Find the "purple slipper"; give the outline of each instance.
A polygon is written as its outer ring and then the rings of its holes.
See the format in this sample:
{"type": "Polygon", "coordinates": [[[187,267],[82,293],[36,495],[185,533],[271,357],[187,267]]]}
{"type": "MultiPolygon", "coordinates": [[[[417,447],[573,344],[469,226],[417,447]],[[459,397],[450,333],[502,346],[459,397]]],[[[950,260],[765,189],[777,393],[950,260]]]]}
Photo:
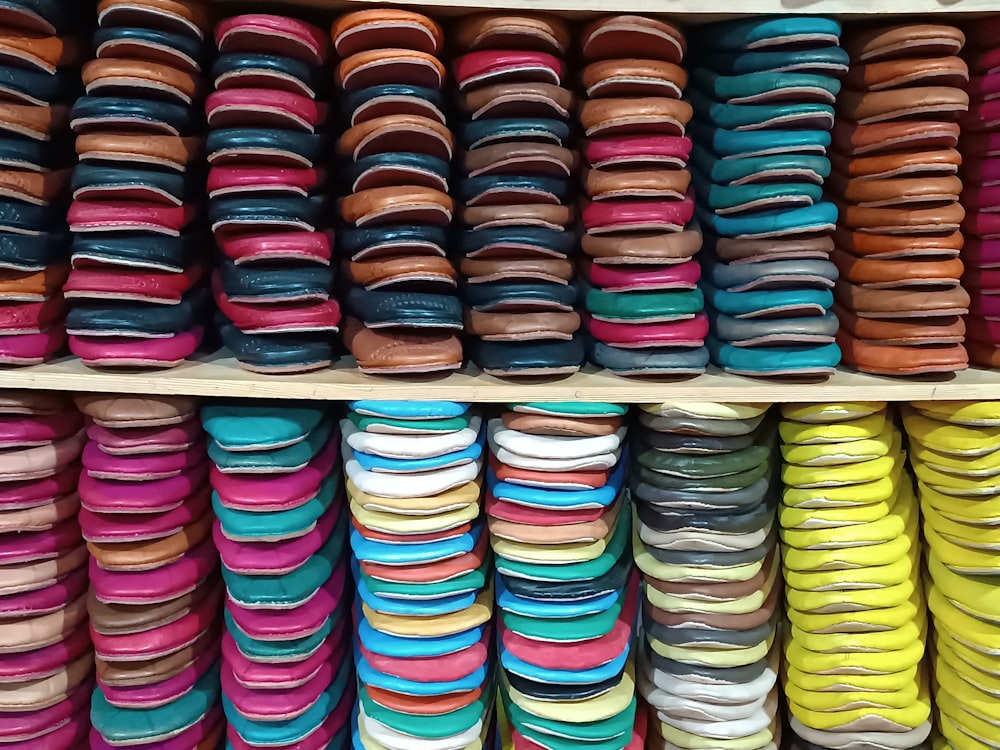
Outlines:
{"type": "Polygon", "coordinates": [[[82,425],[82,415],[74,410],[67,410],[56,414],[45,416],[0,416],[0,449],[7,449],[42,445],[65,438],[77,432],[82,425]]]}
{"type": "Polygon", "coordinates": [[[78,711],[67,721],[49,733],[32,739],[8,743],[4,743],[2,747],[6,750],[75,750],[82,747],[86,741],[91,728],[89,707],[78,711]]]}
{"type": "Polygon", "coordinates": [[[65,495],[75,491],[80,473],[80,466],[74,463],[53,475],[42,479],[16,482],[0,483],[0,511],[23,509],[33,507],[50,502],[53,498],[65,495]]]}
{"type": "Polygon", "coordinates": [[[36,617],[65,608],[66,602],[73,601],[86,592],[88,584],[87,568],[83,566],[61,577],[51,585],[32,591],[0,597],[0,621],[16,618],[36,617]]]}
{"type": "Polygon", "coordinates": [[[126,709],[151,709],[166,705],[189,693],[199,678],[215,663],[219,655],[219,649],[217,645],[203,652],[194,662],[179,674],[154,684],[130,687],[113,687],[101,684],[101,690],[108,702],[115,707],[126,709]]]}
{"type": "Polygon", "coordinates": [[[206,538],[203,542],[190,550],[178,561],[151,571],[123,572],[106,571],[98,566],[96,560],[91,559],[89,569],[91,583],[96,596],[101,602],[127,604],[145,604],[163,602],[180,596],[192,590],[218,566],[218,554],[210,538],[206,538]]]}
{"type": "Polygon", "coordinates": [[[339,604],[344,593],[347,564],[342,562],[336,568],[325,584],[305,603],[292,609],[269,610],[265,609],[245,609],[227,597],[225,605],[239,628],[251,638],[264,641],[280,641],[308,637],[319,630],[339,604]]]}
{"type": "MultiPolygon", "coordinates": [[[[235,678],[231,670],[223,669],[221,673],[222,688],[226,696],[240,714],[251,721],[284,721],[294,719],[300,716],[316,703],[333,679],[340,660],[330,661],[324,663],[313,678],[299,687],[277,691],[270,691],[249,689],[241,685],[235,678]]],[[[350,658],[341,654],[341,658],[350,658]]]]}
{"type": "Polygon", "coordinates": [[[75,519],[69,519],[47,530],[38,532],[0,535],[0,565],[9,565],[27,562],[38,562],[59,557],[68,549],[77,546],[81,538],[79,525],[75,519]]]}
{"type": "Polygon", "coordinates": [[[246,575],[283,575],[293,571],[305,563],[307,559],[318,551],[333,531],[341,511],[342,503],[334,502],[318,520],[312,530],[297,538],[272,542],[237,542],[226,537],[217,519],[213,526],[213,538],[223,563],[231,571],[246,575]]]}
{"type": "Polygon", "coordinates": [[[208,462],[203,462],[196,469],[168,479],[145,482],[123,482],[97,479],[84,472],[79,476],[79,493],[83,507],[98,513],[161,513],[175,508],[198,489],[205,485],[208,473],[208,462]]]}
{"type": "Polygon", "coordinates": [[[20,743],[47,737],[53,732],[72,722],[75,717],[83,710],[89,711],[91,695],[94,685],[93,680],[87,680],[70,691],[65,700],[47,708],[33,711],[12,712],[0,713],[0,737],[4,738],[3,747],[8,748],[18,746],[12,743],[20,743]]]}
{"type": "Polygon", "coordinates": [[[107,543],[149,541],[165,538],[177,533],[185,526],[199,520],[209,510],[211,501],[211,488],[206,484],[175,508],[159,514],[95,513],[83,507],[78,515],[83,536],[88,542],[107,543]]]}
{"type": "Polygon", "coordinates": [[[348,619],[345,617],[340,620],[316,651],[305,659],[297,662],[266,663],[250,661],[239,649],[229,632],[223,635],[222,648],[225,669],[231,670],[236,681],[245,688],[261,690],[278,690],[295,688],[304,684],[314,677],[323,664],[334,659],[345,649],[344,640],[348,619]]]}
{"type": "Polygon", "coordinates": [[[171,453],[187,450],[204,434],[199,419],[193,417],[177,425],[158,427],[108,428],[90,421],[87,427],[87,434],[90,439],[98,444],[102,451],[111,455],[120,456],[171,453]]]}
{"type": "Polygon", "coordinates": [[[339,452],[339,441],[333,438],[313,458],[307,465],[298,471],[285,474],[236,474],[224,473],[213,466],[210,474],[211,484],[218,494],[221,504],[232,509],[263,512],[293,509],[302,505],[315,496],[322,481],[326,479],[337,463],[339,452]]]}
{"type": "Polygon", "coordinates": [[[122,481],[152,481],[171,478],[196,469],[201,463],[207,461],[207,456],[204,440],[199,440],[183,452],[146,454],[123,456],[106,453],[94,442],[88,442],[83,451],[82,460],[85,471],[89,476],[99,479],[122,481]]]}
{"type": "Polygon", "coordinates": [[[207,597],[185,615],[167,624],[137,633],[109,635],[99,633],[91,626],[90,631],[96,655],[103,660],[112,662],[127,661],[145,661],[163,657],[189,646],[205,631],[218,616],[219,595],[207,597]]]}
{"type": "MultiPolygon", "coordinates": [[[[91,644],[87,627],[83,625],[75,629],[63,640],[46,647],[15,654],[5,654],[0,661],[0,683],[13,683],[45,678],[62,670],[66,665],[90,650],[91,644]]],[[[0,717],[6,715],[0,712],[0,717]]]]}

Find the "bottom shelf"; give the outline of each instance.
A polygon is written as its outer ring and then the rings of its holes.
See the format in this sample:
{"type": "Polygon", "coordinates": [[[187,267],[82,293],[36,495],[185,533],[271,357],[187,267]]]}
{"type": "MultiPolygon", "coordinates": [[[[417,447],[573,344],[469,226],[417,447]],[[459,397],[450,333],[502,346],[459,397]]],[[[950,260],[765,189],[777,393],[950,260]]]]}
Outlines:
{"type": "Polygon", "coordinates": [[[350,358],[343,359],[331,368],[301,375],[264,375],[243,370],[227,352],[221,351],[164,371],[128,372],[89,369],[69,356],[43,365],[0,370],[0,388],[190,395],[194,396],[330,400],[377,399],[452,400],[472,402],[547,401],[597,401],[617,403],[644,403],[668,400],[702,400],[744,402],[776,402],[858,400],[910,401],[927,400],[1000,399],[1000,372],[974,369],[935,379],[896,379],[841,370],[823,381],[765,380],[727,374],[713,369],[700,376],[686,379],[652,378],[626,378],[591,366],[572,376],[549,379],[508,380],[490,376],[471,366],[447,375],[392,377],[367,375],[358,371],[350,358]]]}

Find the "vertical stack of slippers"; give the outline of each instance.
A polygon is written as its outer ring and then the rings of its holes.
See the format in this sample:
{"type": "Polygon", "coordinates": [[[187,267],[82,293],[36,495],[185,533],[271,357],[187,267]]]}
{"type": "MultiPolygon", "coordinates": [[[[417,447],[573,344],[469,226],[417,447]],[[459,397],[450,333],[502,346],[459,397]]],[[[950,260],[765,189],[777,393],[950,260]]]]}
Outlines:
{"type": "Polygon", "coordinates": [[[78,160],[72,181],[73,200],[68,213],[72,266],[63,294],[71,306],[66,323],[71,351],[89,366],[161,368],[174,366],[193,354],[202,341],[204,320],[210,301],[206,281],[200,174],[202,67],[206,14],[200,4],[173,0],[100,0],[95,57],[82,67],[85,94],[77,100],[70,114],[78,160]]]}
{"type": "Polygon", "coordinates": [[[782,477],[785,486],[779,513],[781,532],[788,626],[784,649],[784,684],[791,729],[801,745],[846,750],[877,748],[917,748],[928,737],[931,725],[927,675],[922,664],[927,636],[927,618],[920,576],[919,514],[910,476],[905,472],[901,433],[885,403],[792,404],[781,407],[782,477]]]}
{"type": "Polygon", "coordinates": [[[840,23],[823,17],[782,16],[702,25],[691,32],[693,67],[689,88],[694,111],[692,165],[699,217],[705,232],[702,281],[712,331],[708,340],[713,363],[728,372],[754,376],[827,375],[840,363],[836,317],[831,311],[837,269],[829,259],[834,244],[828,235],[836,227],[837,205],[823,200],[823,185],[831,170],[826,153],[834,120],[834,102],[847,69],[847,55],[839,47],[840,23]]]}
{"type": "Polygon", "coordinates": [[[61,289],[68,272],[68,237],[65,220],[73,160],[68,131],[68,107],[78,92],[79,81],[76,67],[85,56],[79,26],[68,7],[58,4],[11,3],[6,6],[0,30],[0,52],[4,58],[0,71],[0,89],[6,101],[0,116],[0,364],[30,365],[45,362],[65,344],[64,307],[61,289]]]}
{"type": "Polygon", "coordinates": [[[443,91],[446,69],[438,57],[443,41],[442,27],[424,15],[410,11],[381,9],[350,12],[336,21],[332,30],[333,45],[340,59],[336,74],[345,126],[337,149],[344,163],[339,214],[345,225],[338,237],[338,255],[344,265],[345,343],[362,371],[390,374],[452,370],[461,366],[461,307],[456,296],[455,269],[445,255],[454,205],[448,191],[454,140],[447,124],[443,91]]]}
{"type": "Polygon", "coordinates": [[[326,201],[326,167],[330,142],[326,138],[327,106],[316,99],[324,93],[323,76],[329,45],[324,31],[296,19],[279,15],[249,14],[226,18],[215,27],[215,45],[219,53],[212,70],[215,90],[206,98],[209,218],[221,257],[212,279],[213,294],[219,309],[221,339],[244,369],[270,373],[296,373],[329,366],[333,358],[331,335],[340,325],[340,307],[330,295],[332,286],[330,208],[326,201]]]}
{"type": "Polygon", "coordinates": [[[87,747],[90,697],[93,686],[93,654],[86,623],[87,553],[76,517],[79,501],[76,491],[80,455],[85,438],[82,419],[67,398],[40,392],[5,391],[0,398],[0,644],[0,734],[11,747],[68,748],[87,747]]]}
{"type": "Polygon", "coordinates": [[[347,491],[350,503],[352,563],[357,591],[355,652],[359,690],[353,744],[359,750],[411,750],[416,746],[455,750],[488,748],[495,697],[491,623],[493,607],[492,567],[480,504],[485,433],[480,415],[466,403],[441,402],[356,401],[341,424],[347,491]]]}
{"type": "Polygon", "coordinates": [[[688,76],[680,65],[687,47],[680,30],[661,20],[635,16],[611,16],[589,25],[582,33],[580,51],[585,64],[581,75],[586,99],[579,111],[585,137],[583,181],[586,198],[581,218],[586,231],[581,244],[586,257],[581,260],[586,317],[588,358],[592,363],[622,374],[696,374],[703,371],[709,359],[703,340],[708,331],[702,292],[698,288],[701,267],[692,259],[701,247],[701,231],[692,220],[694,210],[687,164],[692,142],[685,135],[692,107],[682,99],[688,76]]]}
{"type": "Polygon", "coordinates": [[[321,404],[222,402],[204,407],[201,420],[208,435],[213,508],[217,517],[212,536],[221,556],[225,595],[221,680],[228,744],[234,750],[265,746],[276,749],[346,747],[350,714],[354,701],[354,674],[350,652],[350,583],[346,555],[349,520],[340,486],[338,429],[332,410],[321,404]]]}
{"type": "Polygon", "coordinates": [[[558,18],[525,14],[482,14],[463,19],[456,31],[457,53],[453,66],[458,106],[463,119],[457,130],[462,151],[458,189],[461,230],[456,233],[466,330],[470,337],[470,359],[487,373],[504,376],[573,374],[584,361],[582,340],[576,335],[581,320],[574,308],[577,292],[573,283],[575,254],[575,152],[569,148],[571,132],[568,122],[573,112],[573,94],[564,85],[564,61],[570,43],[567,25],[558,18]]]}
{"type": "Polygon", "coordinates": [[[932,657],[936,728],[951,749],[984,747],[993,743],[1000,717],[996,701],[1000,670],[996,647],[1000,626],[1000,590],[998,586],[1000,535],[997,530],[1000,519],[1000,403],[994,402],[915,402],[904,413],[903,424],[909,440],[911,461],[916,475],[926,543],[927,601],[934,628],[932,657]]]}
{"type": "Polygon", "coordinates": [[[76,397],[77,406],[87,418],[87,442],[82,457],[80,526],[91,555],[88,606],[97,667],[97,688],[92,699],[90,747],[102,750],[117,746],[157,746],[167,739],[182,738],[188,747],[219,741],[223,734],[223,717],[219,701],[219,609],[223,589],[218,577],[218,556],[211,538],[212,518],[204,442],[195,400],[181,397],[129,397],[96,395],[76,397]]]}
{"type": "Polygon", "coordinates": [[[629,547],[632,517],[623,480],[626,407],[612,403],[514,403],[488,424],[490,453],[486,501],[491,543],[495,556],[500,699],[515,749],[544,747],[562,750],[593,743],[616,750],[643,747],[645,713],[636,710],[634,655],[631,650],[639,590],[629,547]]]}
{"type": "Polygon", "coordinates": [[[652,748],[732,747],[775,750],[780,744],[781,721],[777,717],[780,646],[775,645],[781,597],[780,561],[774,517],[778,490],[773,458],[776,429],[767,416],[768,404],[691,403],[642,404],[633,434],[633,472],[630,487],[637,511],[632,550],[643,578],[641,603],[644,638],[639,659],[638,689],[650,707],[652,748]]]}
{"type": "MultiPolygon", "coordinates": [[[[899,376],[954,372],[968,367],[968,356],[962,344],[966,327],[961,317],[969,312],[970,297],[960,284],[963,266],[957,255],[963,243],[962,181],[955,171],[963,159],[954,148],[969,105],[967,66],[958,55],[964,45],[965,35],[956,27],[926,24],[909,24],[856,29],[843,42],[851,57],[851,70],[837,105],[838,123],[835,132],[835,172],[830,182],[831,193],[839,203],[840,215],[834,257],[840,273],[835,292],[840,328],[838,336],[845,364],[862,372],[899,376]]],[[[972,213],[969,219],[974,235],[977,222],[972,213]]]]}
{"type": "MultiPolygon", "coordinates": [[[[960,245],[963,269],[962,284],[970,296],[970,314],[966,319],[965,346],[972,364],[993,369],[1000,367],[1000,257],[998,209],[1000,205],[1000,120],[998,100],[1000,89],[1000,28],[995,20],[979,19],[965,28],[966,41],[963,57],[969,67],[970,79],[966,89],[970,96],[970,110],[961,120],[960,165],[955,164],[955,151],[946,152],[953,157],[939,168],[946,175],[958,174],[962,182],[962,202],[966,215],[963,224],[964,245],[960,245]]],[[[948,248],[945,252],[954,258],[957,248],[948,248]]]]}

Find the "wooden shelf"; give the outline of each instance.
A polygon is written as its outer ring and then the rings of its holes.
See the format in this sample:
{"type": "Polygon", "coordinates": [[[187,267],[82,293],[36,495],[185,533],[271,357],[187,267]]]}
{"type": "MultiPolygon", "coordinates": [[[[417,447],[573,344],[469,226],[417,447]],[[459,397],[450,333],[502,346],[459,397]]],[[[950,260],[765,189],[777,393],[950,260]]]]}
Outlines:
{"type": "Polygon", "coordinates": [[[445,376],[393,378],[361,374],[349,359],[330,369],[302,375],[289,376],[256,374],[241,369],[224,352],[165,371],[138,373],[90,370],[73,357],[29,368],[0,370],[0,388],[187,395],[217,397],[341,400],[365,399],[452,400],[473,402],[548,401],[598,401],[620,403],[644,403],[671,400],[701,400],[743,402],[820,402],[842,400],[977,400],[1000,399],[1000,371],[969,370],[949,378],[934,380],[904,380],[840,371],[828,380],[817,382],[766,381],[714,372],[686,380],[626,378],[593,368],[564,379],[512,381],[489,376],[471,368],[445,376]]]}
{"type": "MultiPolygon", "coordinates": [[[[936,13],[980,13],[1000,11],[999,0],[908,0],[904,3],[897,0],[747,0],[735,5],[724,0],[596,0],[394,0],[390,4],[377,0],[271,0],[270,6],[280,5],[340,11],[362,7],[410,6],[427,11],[448,14],[458,14],[479,10],[515,10],[543,12],[565,12],[580,16],[611,12],[671,15],[681,20],[695,20],[699,17],[762,14],[817,14],[847,16],[885,15],[889,16],[936,13]]],[[[238,3],[247,7],[247,0],[210,0],[220,6],[238,3]]]]}

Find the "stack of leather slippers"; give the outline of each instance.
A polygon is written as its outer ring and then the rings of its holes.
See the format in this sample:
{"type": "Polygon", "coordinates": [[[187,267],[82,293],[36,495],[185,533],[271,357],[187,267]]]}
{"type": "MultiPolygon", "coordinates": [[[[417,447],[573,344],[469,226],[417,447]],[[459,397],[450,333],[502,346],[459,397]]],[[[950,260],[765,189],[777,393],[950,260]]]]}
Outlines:
{"type": "Polygon", "coordinates": [[[209,215],[212,230],[222,256],[211,281],[219,310],[221,339],[244,369],[269,373],[296,373],[330,366],[333,358],[332,334],[340,323],[340,306],[331,296],[331,208],[327,202],[326,168],[329,148],[327,106],[319,102],[329,44],[323,30],[285,15],[247,14],[224,19],[215,27],[215,45],[219,53],[212,70],[215,91],[206,99],[209,215]]]}
{"type": "Polygon", "coordinates": [[[451,750],[487,748],[493,713],[494,681],[491,620],[493,607],[492,564],[480,506],[485,439],[482,418],[467,404],[444,402],[359,401],[350,403],[347,417],[341,422],[347,491],[350,502],[352,562],[357,593],[354,615],[356,637],[354,656],[358,674],[359,694],[353,742],[358,750],[409,750],[417,743],[451,750]]]}
{"type": "Polygon", "coordinates": [[[834,292],[841,324],[838,336],[845,364],[864,372],[887,375],[914,375],[965,370],[969,359],[962,343],[966,328],[960,316],[969,312],[970,296],[961,286],[962,264],[957,255],[963,244],[962,181],[955,172],[962,159],[956,150],[960,124],[969,106],[967,65],[958,57],[965,37],[956,27],[921,24],[858,29],[844,39],[851,58],[851,71],[837,105],[835,172],[829,186],[841,209],[834,257],[841,275],[834,292]]]}
{"type": "Polygon", "coordinates": [[[202,409],[202,423],[208,435],[213,508],[217,517],[212,536],[221,556],[225,595],[221,681],[229,747],[239,750],[264,746],[273,748],[342,747],[347,744],[349,716],[354,703],[354,674],[350,652],[350,584],[346,557],[349,517],[343,504],[339,468],[339,436],[333,412],[322,404],[221,402],[202,409]]]}
{"type": "Polygon", "coordinates": [[[612,16],[590,24],[582,33],[583,83],[587,99],[579,110],[585,138],[583,179],[585,192],[581,270],[586,316],[588,358],[595,364],[622,374],[696,374],[703,371],[709,359],[703,340],[708,331],[702,292],[697,287],[701,269],[693,258],[702,246],[701,230],[693,220],[694,206],[687,163],[692,143],[685,133],[693,110],[682,98],[688,74],[680,66],[687,45],[680,30],[661,20],[635,16],[612,16]]]}
{"type": "Polygon", "coordinates": [[[1000,489],[1000,403],[994,402],[913,402],[904,412],[903,423],[909,440],[911,461],[916,475],[927,550],[927,600],[934,627],[932,657],[936,726],[952,749],[984,747],[992,743],[1000,717],[994,697],[1000,666],[994,645],[1000,624],[997,551],[1000,541],[997,530],[1000,489]]]}
{"type": "Polygon", "coordinates": [[[645,716],[636,709],[635,662],[631,647],[638,600],[637,580],[630,553],[631,509],[623,486],[626,408],[612,403],[514,403],[489,423],[490,462],[486,508],[497,570],[496,585],[500,699],[516,748],[543,747],[566,749],[593,742],[609,748],[641,747],[645,716]]]}
{"type": "Polygon", "coordinates": [[[102,0],[98,6],[99,30],[95,33],[96,57],[82,67],[85,94],[77,100],[70,114],[79,162],[72,178],[73,201],[67,216],[72,239],[72,269],[63,289],[71,307],[66,323],[71,351],[89,366],[161,368],[174,366],[193,354],[202,341],[209,297],[206,287],[200,172],[201,142],[202,53],[207,23],[204,9],[196,2],[102,0]]]}
{"type": "MultiPolygon", "coordinates": [[[[965,345],[971,362],[978,366],[992,368],[1000,366],[1000,330],[997,323],[1000,318],[1000,253],[996,241],[1000,236],[1000,228],[996,216],[999,177],[996,157],[1000,155],[996,140],[1000,127],[997,117],[996,90],[998,83],[997,42],[998,26],[994,20],[980,19],[964,28],[966,41],[962,57],[968,65],[970,78],[966,89],[970,96],[970,110],[962,119],[960,140],[961,166],[951,165],[962,181],[962,203],[966,214],[962,227],[964,245],[959,243],[963,268],[962,284],[970,296],[970,315],[966,318],[965,345]]],[[[957,253],[957,248],[947,248],[952,253],[957,253]]]]}
{"type": "Polygon", "coordinates": [[[341,59],[335,72],[343,106],[344,130],[337,149],[344,162],[339,213],[346,227],[338,234],[338,253],[344,268],[342,296],[348,314],[344,322],[344,342],[363,372],[398,374],[452,370],[461,366],[461,307],[456,296],[456,272],[446,256],[448,229],[453,217],[453,202],[448,191],[454,139],[447,125],[443,87],[446,71],[438,57],[444,37],[440,25],[420,13],[380,8],[350,13],[337,20],[332,29],[333,46],[341,59]]]}
{"type": "Polygon", "coordinates": [[[82,418],[66,397],[40,392],[5,391],[0,398],[0,644],[0,734],[11,747],[74,748],[87,746],[90,698],[93,685],[93,654],[86,623],[87,553],[76,517],[80,502],[76,492],[80,453],[85,439],[82,418]]]}
{"type": "Polygon", "coordinates": [[[90,747],[155,746],[168,739],[183,737],[188,746],[219,741],[223,733],[223,717],[219,699],[219,610],[222,588],[218,575],[218,556],[211,539],[212,516],[205,445],[194,399],[182,397],[130,397],[97,395],[76,397],[77,406],[87,418],[87,444],[83,451],[79,491],[82,507],[78,520],[91,555],[88,606],[97,667],[97,687],[91,705],[90,747]]]}
{"type": "Polygon", "coordinates": [[[927,619],[920,577],[919,513],[909,475],[905,472],[901,433],[883,402],[783,405],[781,425],[784,491],[780,512],[788,628],[785,645],[784,684],[792,731],[803,743],[841,750],[919,747],[929,735],[930,708],[927,675],[921,664],[927,636],[927,619]]]}
{"type": "Polygon", "coordinates": [[[581,316],[573,309],[578,294],[573,282],[577,234],[575,230],[575,172],[577,157],[571,147],[569,120],[574,110],[574,96],[565,85],[564,57],[570,45],[567,24],[554,17],[516,14],[483,14],[463,19],[456,31],[458,53],[453,65],[458,107],[464,120],[457,128],[461,151],[458,188],[461,229],[457,234],[466,333],[470,335],[470,359],[487,373],[503,376],[572,374],[584,361],[583,343],[577,334],[581,316]]]}
{"type": "Polygon", "coordinates": [[[834,246],[828,235],[836,227],[837,205],[823,200],[823,185],[831,170],[826,153],[834,120],[834,102],[847,69],[847,56],[839,47],[840,23],[821,17],[786,16],[707,24],[691,31],[692,49],[697,49],[689,86],[694,111],[692,164],[699,218],[705,230],[702,283],[711,325],[709,344],[713,363],[732,373],[759,376],[821,376],[831,373],[841,358],[835,339],[838,321],[831,310],[837,269],[828,258],[834,246]]]}
{"type": "Polygon", "coordinates": [[[0,46],[4,60],[0,73],[5,102],[0,118],[0,351],[0,363],[20,365],[41,364],[65,345],[64,308],[61,287],[68,274],[68,235],[65,222],[73,160],[69,129],[68,109],[78,94],[79,80],[75,67],[82,61],[84,50],[75,13],[59,4],[12,3],[6,10],[0,30],[0,46]]]}
{"type": "Polygon", "coordinates": [[[639,655],[638,688],[650,707],[652,748],[732,747],[773,750],[780,745],[781,720],[777,717],[779,646],[776,632],[781,590],[780,563],[774,519],[778,490],[774,460],[775,426],[767,417],[768,404],[691,403],[643,404],[632,434],[633,465],[631,492],[637,511],[632,550],[643,578],[641,602],[644,637],[639,655]]]}

